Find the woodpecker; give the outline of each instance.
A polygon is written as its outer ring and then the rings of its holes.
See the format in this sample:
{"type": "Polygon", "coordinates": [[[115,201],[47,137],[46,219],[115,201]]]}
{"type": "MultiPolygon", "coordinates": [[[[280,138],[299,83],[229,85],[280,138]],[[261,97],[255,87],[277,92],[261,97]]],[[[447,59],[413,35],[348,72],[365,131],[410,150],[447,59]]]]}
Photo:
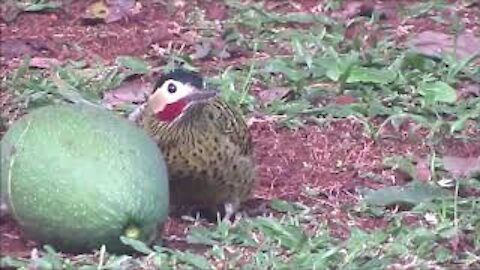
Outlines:
{"type": "Polygon", "coordinates": [[[166,160],[169,173],[169,184],[171,203],[173,207],[185,207],[202,211],[208,219],[216,218],[218,213],[223,219],[229,219],[239,208],[240,204],[250,196],[254,185],[254,167],[252,143],[245,120],[239,111],[221,99],[217,92],[204,86],[204,80],[198,73],[187,71],[183,69],[176,69],[158,78],[152,93],[148,98],[140,119],[143,129],[156,141],[166,160]]]}

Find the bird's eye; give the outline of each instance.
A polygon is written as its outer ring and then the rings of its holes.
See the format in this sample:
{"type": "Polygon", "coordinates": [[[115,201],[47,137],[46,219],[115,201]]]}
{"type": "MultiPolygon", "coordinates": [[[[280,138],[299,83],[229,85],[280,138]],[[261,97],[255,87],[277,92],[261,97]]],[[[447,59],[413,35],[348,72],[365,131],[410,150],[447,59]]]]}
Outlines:
{"type": "Polygon", "coordinates": [[[173,94],[174,93],[177,91],[177,88],[175,84],[171,83],[168,85],[168,92],[173,94]]]}

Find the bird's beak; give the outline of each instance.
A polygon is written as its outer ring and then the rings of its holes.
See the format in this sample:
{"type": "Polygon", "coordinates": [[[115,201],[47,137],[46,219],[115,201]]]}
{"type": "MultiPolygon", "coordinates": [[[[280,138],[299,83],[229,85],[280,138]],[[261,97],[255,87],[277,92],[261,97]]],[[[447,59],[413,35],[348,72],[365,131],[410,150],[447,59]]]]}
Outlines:
{"type": "Polygon", "coordinates": [[[212,90],[195,90],[186,97],[187,100],[193,102],[200,101],[211,98],[217,95],[217,92],[212,90]]]}

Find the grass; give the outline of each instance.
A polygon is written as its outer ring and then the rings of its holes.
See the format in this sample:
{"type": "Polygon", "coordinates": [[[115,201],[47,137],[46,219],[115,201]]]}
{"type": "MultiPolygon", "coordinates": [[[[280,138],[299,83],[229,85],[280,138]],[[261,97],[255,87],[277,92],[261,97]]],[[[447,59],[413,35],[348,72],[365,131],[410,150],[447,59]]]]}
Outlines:
{"type": "MultiPolygon", "coordinates": [[[[410,127],[412,133],[421,128],[428,131],[425,142],[433,147],[441,137],[447,136],[470,140],[479,139],[463,135],[466,128],[480,128],[480,97],[459,98],[456,88],[463,83],[480,83],[479,54],[467,59],[457,59],[452,53],[436,58],[423,55],[408,47],[399,47],[394,41],[394,29],[381,29],[377,16],[361,19],[371,31],[382,30],[383,34],[368,46],[361,39],[345,40],[343,33],[352,21],[344,22],[300,12],[285,14],[265,10],[260,3],[245,5],[229,0],[226,4],[234,10],[233,15],[226,20],[220,33],[198,8],[193,12],[192,26],[203,38],[221,34],[227,42],[225,49],[231,53],[240,48],[250,53],[247,59],[227,66],[219,56],[218,67],[209,67],[214,75],[207,78],[210,85],[215,86],[227,101],[243,109],[246,114],[257,111],[268,114],[285,116],[279,123],[294,128],[304,125],[307,121],[321,123],[337,118],[354,117],[363,123],[365,133],[375,139],[382,136],[384,127],[398,128],[407,120],[416,124],[410,127]],[[248,89],[272,89],[276,87],[288,88],[288,95],[276,97],[266,103],[258,99],[248,89]],[[339,96],[352,96],[355,101],[346,105],[330,102],[339,96]],[[381,125],[374,123],[380,118],[381,125]]],[[[353,225],[347,238],[343,239],[332,236],[326,221],[315,213],[322,212],[320,206],[274,200],[270,207],[276,210],[274,216],[244,218],[232,226],[220,223],[207,227],[191,223],[186,239],[192,248],[183,251],[156,246],[148,247],[142,243],[124,239],[143,256],[112,255],[103,247],[93,254],[66,257],[46,245],[33,259],[2,257],[0,267],[52,269],[131,269],[142,268],[181,269],[459,269],[472,269],[480,265],[480,198],[460,196],[459,190],[480,190],[479,178],[454,176],[444,171],[433,150],[430,169],[434,182],[413,181],[406,189],[386,188],[375,191],[359,191],[359,200],[345,206],[349,217],[368,217],[387,220],[386,226],[371,231],[353,225]],[[410,224],[404,221],[412,217],[416,220],[410,224]],[[205,246],[202,250],[194,249],[198,245],[205,246]]],[[[82,102],[101,106],[100,99],[105,91],[118,86],[132,76],[147,75],[181,64],[193,69],[198,69],[189,52],[168,50],[164,59],[155,67],[150,60],[121,55],[109,66],[97,65],[87,66],[82,62],[71,62],[46,70],[31,69],[28,57],[19,68],[3,79],[4,87],[27,101],[31,108],[57,102],[82,102]]],[[[415,8],[405,9],[405,17],[429,16],[433,9],[445,8],[440,1],[428,1],[415,8]]],[[[405,155],[385,163],[398,167],[415,167],[405,155]]],[[[134,104],[113,108],[124,116],[133,110],[134,104]]],[[[327,1],[326,6],[333,9],[338,8],[338,1],[327,1]]]]}
{"type": "MultiPolygon", "coordinates": [[[[478,223],[479,200],[462,198],[454,203],[455,196],[447,196],[420,203],[406,212],[397,212],[381,208],[382,215],[390,221],[386,228],[369,231],[353,226],[348,239],[342,240],[335,238],[330,235],[325,222],[313,212],[317,209],[291,205],[284,201],[290,210],[279,217],[263,217],[244,219],[232,227],[225,223],[220,223],[212,227],[192,226],[186,238],[188,243],[194,245],[201,244],[208,247],[205,252],[199,254],[194,251],[180,251],[156,246],[152,248],[131,239],[128,243],[141,253],[144,257],[135,257],[124,255],[110,255],[102,248],[98,253],[66,258],[58,254],[50,247],[46,246],[38,258],[25,260],[6,257],[2,258],[2,266],[30,267],[37,266],[43,269],[117,269],[121,266],[123,270],[129,267],[154,266],[164,269],[259,269],[380,269],[397,264],[407,265],[416,269],[427,269],[449,263],[466,268],[477,266],[480,261],[478,254],[478,232],[471,226],[478,223]],[[447,243],[460,234],[476,242],[476,249],[462,253],[453,253],[447,243]],[[415,216],[426,219],[416,226],[405,226],[401,219],[406,216],[415,216]],[[457,213],[457,222],[451,218],[457,213]]],[[[378,209],[374,210],[367,205],[359,205],[350,210],[354,213],[364,215],[374,211],[378,215],[378,209]]]]}

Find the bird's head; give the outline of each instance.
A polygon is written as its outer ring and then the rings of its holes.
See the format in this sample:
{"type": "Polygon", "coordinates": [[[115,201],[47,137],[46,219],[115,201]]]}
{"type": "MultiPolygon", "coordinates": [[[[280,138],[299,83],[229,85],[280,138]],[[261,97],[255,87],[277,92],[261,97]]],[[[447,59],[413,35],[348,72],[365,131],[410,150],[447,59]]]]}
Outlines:
{"type": "Polygon", "coordinates": [[[170,122],[183,116],[190,107],[195,104],[213,97],[216,95],[215,91],[204,89],[203,80],[197,73],[191,72],[181,69],[177,69],[160,77],[156,83],[152,95],[148,98],[147,107],[154,116],[160,121],[170,122]]]}

